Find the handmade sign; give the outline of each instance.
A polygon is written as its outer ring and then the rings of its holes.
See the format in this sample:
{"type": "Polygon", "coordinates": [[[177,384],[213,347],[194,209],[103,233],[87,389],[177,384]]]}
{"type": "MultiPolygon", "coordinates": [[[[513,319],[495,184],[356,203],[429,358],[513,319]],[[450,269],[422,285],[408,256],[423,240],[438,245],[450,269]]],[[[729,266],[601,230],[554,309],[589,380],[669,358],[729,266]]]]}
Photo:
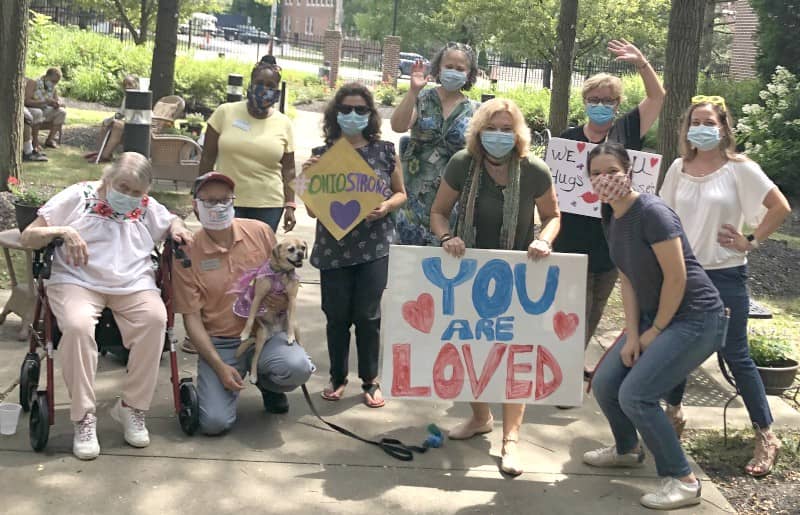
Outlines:
{"type": "Polygon", "coordinates": [[[383,392],[390,397],[436,400],[503,402],[578,406],[582,401],[587,255],[555,254],[538,261],[529,260],[525,252],[468,249],[461,259],[451,257],[438,247],[391,246],[388,289],[384,297],[382,328],[383,356],[382,377],[392,385],[383,392]]]}
{"type": "Polygon", "coordinates": [[[365,218],[369,213],[391,195],[390,188],[348,142],[343,137],[320,157],[319,161],[297,176],[292,185],[293,190],[314,213],[320,221],[336,239],[340,240],[365,218]]]}
{"type": "MultiPolygon", "coordinates": [[[[593,192],[586,167],[587,155],[597,145],[590,143],[558,138],[551,138],[546,153],[545,161],[550,168],[558,197],[560,211],[565,212],[596,217],[600,217],[600,202],[598,196],[593,192]]],[[[635,190],[640,192],[655,193],[661,160],[661,155],[627,149],[630,158],[633,171],[632,183],[635,190]]]]}

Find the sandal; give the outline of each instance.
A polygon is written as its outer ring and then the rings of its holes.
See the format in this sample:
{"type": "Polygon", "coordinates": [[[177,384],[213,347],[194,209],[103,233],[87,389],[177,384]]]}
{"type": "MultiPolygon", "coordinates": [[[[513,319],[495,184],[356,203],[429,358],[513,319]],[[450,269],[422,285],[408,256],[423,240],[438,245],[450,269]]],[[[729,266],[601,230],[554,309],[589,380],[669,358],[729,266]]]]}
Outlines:
{"type": "Polygon", "coordinates": [[[342,397],[344,393],[346,385],[348,384],[348,380],[346,379],[340,383],[336,383],[332,380],[329,384],[321,393],[321,397],[326,400],[331,401],[339,401],[342,397]]]}
{"type": "Polygon", "coordinates": [[[385,401],[381,396],[380,400],[375,398],[375,393],[379,391],[380,387],[379,383],[362,383],[362,389],[364,393],[364,404],[371,408],[379,408],[385,406],[385,401]]]}
{"type": "Polygon", "coordinates": [[[503,438],[503,447],[501,453],[501,465],[500,467],[503,472],[512,476],[517,476],[523,473],[522,465],[521,465],[517,447],[517,438],[505,437],[507,438],[503,438]],[[514,444],[509,447],[508,444],[514,444]]]}
{"type": "Polygon", "coordinates": [[[754,451],[754,456],[748,463],[745,468],[745,472],[754,477],[762,477],[768,475],[772,470],[775,464],[777,457],[782,445],[781,442],[769,428],[763,429],[755,429],[756,439],[754,451]]]}
{"type": "Polygon", "coordinates": [[[58,148],[58,144],[53,141],[47,140],[46,142],[45,140],[44,146],[48,148],[56,149],[58,148]]]}

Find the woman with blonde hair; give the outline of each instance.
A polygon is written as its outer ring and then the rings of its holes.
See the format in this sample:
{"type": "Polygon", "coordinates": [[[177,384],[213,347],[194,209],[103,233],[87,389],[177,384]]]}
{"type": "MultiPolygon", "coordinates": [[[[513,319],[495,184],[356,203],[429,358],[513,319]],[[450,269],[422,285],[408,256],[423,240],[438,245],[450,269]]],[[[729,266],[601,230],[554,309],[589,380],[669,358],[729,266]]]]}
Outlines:
{"type": "MultiPolygon", "coordinates": [[[[561,138],[593,143],[616,142],[631,150],[641,150],[643,137],[656,121],[662,108],[665,92],[655,71],[638,48],[624,39],[609,41],[608,50],[616,55],[616,60],[631,63],[637,68],[645,87],[646,97],[629,112],[619,116],[619,109],[623,94],[622,81],[617,77],[604,73],[595,75],[586,80],[583,86],[582,95],[588,119],[586,124],[568,129],[561,134],[561,138]]],[[[607,243],[599,218],[564,212],[561,231],[554,243],[555,252],[589,254],[586,296],[586,318],[585,346],[590,341],[599,323],[604,309],[618,277],[618,272],[611,260],[607,243]]],[[[587,369],[584,374],[587,379],[591,373],[587,369]]]]}
{"type": "MultiPolygon", "coordinates": [[[[559,231],[560,214],[549,168],[542,160],[531,155],[529,130],[517,105],[508,99],[493,99],[482,105],[473,116],[468,129],[466,149],[457,152],[448,163],[431,210],[431,228],[447,253],[460,258],[467,248],[511,250],[526,250],[530,258],[535,259],[550,255],[551,243],[559,231]],[[451,228],[449,222],[450,214],[457,201],[459,206],[456,228],[451,228]],[[534,209],[538,210],[542,227],[537,237],[534,232],[534,209]]],[[[513,476],[523,472],[516,448],[525,405],[505,403],[503,407],[503,440],[501,470],[513,476]]],[[[472,417],[449,432],[450,439],[467,439],[493,430],[493,417],[488,403],[472,403],[472,417]]]]}
{"type": "MultiPolygon", "coordinates": [[[[747,287],[747,254],[757,249],[782,223],[791,210],[786,198],[755,162],[736,152],[732,118],[721,96],[695,96],[680,125],[679,141],[681,157],[675,160],[668,170],[660,194],[664,200],[681,218],[691,245],[699,261],[720,293],[724,303],[731,311],[731,319],[726,342],[721,352],[731,370],[744,401],[756,432],[755,456],[745,467],[746,473],[756,477],[768,474],[773,466],[781,442],[769,429],[773,421],[761,378],[749,353],[747,338],[747,322],[749,307],[747,287]],[[742,233],[744,224],[754,229],[748,236],[742,233]]],[[[679,437],[686,422],[681,409],[685,381],[667,397],[667,413],[679,437]]]]}

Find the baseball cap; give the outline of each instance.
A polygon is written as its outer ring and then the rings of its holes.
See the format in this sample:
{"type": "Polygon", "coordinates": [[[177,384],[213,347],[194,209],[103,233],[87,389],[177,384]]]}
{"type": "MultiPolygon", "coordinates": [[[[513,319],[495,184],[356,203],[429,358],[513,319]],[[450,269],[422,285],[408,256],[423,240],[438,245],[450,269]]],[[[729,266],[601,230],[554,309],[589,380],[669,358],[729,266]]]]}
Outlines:
{"type": "Polygon", "coordinates": [[[215,171],[211,171],[196,178],[192,190],[193,198],[197,198],[197,192],[208,183],[213,182],[220,182],[228,185],[231,189],[235,189],[235,183],[230,177],[215,171]]]}

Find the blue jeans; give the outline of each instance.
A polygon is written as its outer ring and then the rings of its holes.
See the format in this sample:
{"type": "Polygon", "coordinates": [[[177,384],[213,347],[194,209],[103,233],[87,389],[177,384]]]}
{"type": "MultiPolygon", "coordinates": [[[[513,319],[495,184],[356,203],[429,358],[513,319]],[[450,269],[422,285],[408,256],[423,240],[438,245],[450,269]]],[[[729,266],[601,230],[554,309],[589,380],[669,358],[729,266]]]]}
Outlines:
{"type": "MultiPolygon", "coordinates": [[[[773,421],[762,380],[750,355],[747,337],[747,328],[749,308],[749,298],[746,286],[747,278],[747,265],[723,269],[707,270],[706,273],[719,291],[724,304],[731,310],[729,327],[725,344],[720,352],[732,373],[737,387],[741,394],[753,425],[762,428],[770,427],[773,421]]],[[[666,397],[668,404],[675,405],[682,403],[686,382],[685,380],[666,397]]]]}
{"type": "MultiPolygon", "coordinates": [[[[630,452],[639,445],[638,432],[654,456],[659,476],[680,478],[689,474],[691,470],[675,433],[659,401],[697,367],[719,348],[725,336],[727,321],[722,311],[692,314],[688,319],[674,320],[659,334],[631,368],[626,367],[621,361],[620,352],[628,337],[624,336],[608,352],[598,366],[592,383],[597,401],[610,424],[618,453],[623,454],[630,452]]],[[[650,318],[643,316],[640,322],[640,333],[653,325],[650,318]]]]}
{"type": "Polygon", "coordinates": [[[237,206],[235,209],[235,217],[259,220],[270,226],[273,232],[277,234],[278,225],[281,219],[284,209],[285,208],[265,208],[245,207],[237,206]]]}

